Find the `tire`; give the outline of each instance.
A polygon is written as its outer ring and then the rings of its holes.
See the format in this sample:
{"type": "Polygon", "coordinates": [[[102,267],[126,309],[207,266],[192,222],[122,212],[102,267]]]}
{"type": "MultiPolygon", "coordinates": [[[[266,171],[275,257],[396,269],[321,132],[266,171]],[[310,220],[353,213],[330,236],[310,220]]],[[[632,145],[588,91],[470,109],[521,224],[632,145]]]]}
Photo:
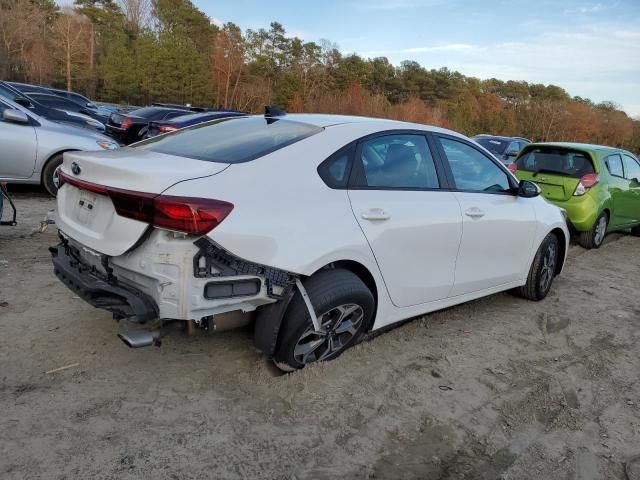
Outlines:
{"type": "Polygon", "coordinates": [[[605,237],[609,219],[607,212],[602,212],[595,221],[594,225],[590,230],[582,232],[578,232],[578,242],[583,248],[590,249],[596,249],[602,246],[605,237]],[[603,228],[603,231],[599,230],[603,228]]]}
{"type": "Polygon", "coordinates": [[[640,237],[640,226],[636,227],[631,228],[631,235],[638,237],[640,237]]]}
{"type": "Polygon", "coordinates": [[[542,242],[533,260],[525,285],[512,290],[512,293],[520,297],[535,301],[539,301],[545,298],[551,289],[558,261],[559,245],[558,239],[555,234],[551,233],[542,242]]]}
{"type": "Polygon", "coordinates": [[[57,154],[50,158],[46,163],[42,173],[42,183],[48,193],[55,197],[58,189],[56,177],[57,175],[56,171],[62,163],[63,159],[63,154],[57,154]]]}
{"type": "Polygon", "coordinates": [[[340,269],[322,270],[305,281],[304,285],[316,313],[329,332],[323,335],[315,333],[306,305],[300,293],[296,292],[285,314],[273,360],[277,367],[284,371],[299,369],[310,363],[331,360],[337,357],[347,349],[358,342],[372,321],[375,302],[371,292],[358,276],[348,270],[340,269]]]}

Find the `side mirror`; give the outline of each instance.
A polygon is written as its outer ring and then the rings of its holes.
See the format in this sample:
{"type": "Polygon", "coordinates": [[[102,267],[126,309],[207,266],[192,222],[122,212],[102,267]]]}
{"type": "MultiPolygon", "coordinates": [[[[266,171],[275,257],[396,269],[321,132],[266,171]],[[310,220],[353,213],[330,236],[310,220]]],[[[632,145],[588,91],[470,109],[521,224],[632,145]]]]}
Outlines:
{"type": "Polygon", "coordinates": [[[518,192],[518,197],[529,198],[537,197],[541,192],[540,188],[534,182],[523,180],[519,183],[518,192]]]}
{"type": "Polygon", "coordinates": [[[14,102],[26,108],[33,108],[33,106],[32,102],[27,99],[23,97],[16,97],[14,100],[14,102]]]}
{"type": "Polygon", "coordinates": [[[2,115],[2,119],[9,122],[23,124],[29,124],[29,117],[23,112],[16,110],[10,109],[8,108],[3,111],[2,115]]]}
{"type": "Polygon", "coordinates": [[[509,150],[511,151],[507,151],[506,154],[507,157],[516,157],[518,155],[519,151],[513,150],[509,150]]]}
{"type": "Polygon", "coordinates": [[[634,178],[632,179],[631,180],[631,185],[634,186],[640,186],[640,179],[638,178],[634,178]]]}

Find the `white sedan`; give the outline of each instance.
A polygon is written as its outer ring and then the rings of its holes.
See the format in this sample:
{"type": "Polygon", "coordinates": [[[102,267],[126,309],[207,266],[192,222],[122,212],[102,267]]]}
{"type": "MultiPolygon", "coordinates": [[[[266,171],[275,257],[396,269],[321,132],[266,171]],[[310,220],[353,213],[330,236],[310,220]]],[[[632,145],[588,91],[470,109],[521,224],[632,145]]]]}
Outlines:
{"type": "Polygon", "coordinates": [[[55,273],[66,285],[92,305],[112,312],[115,318],[143,324],[143,329],[121,331],[120,336],[130,347],[156,343],[170,320],[192,321],[211,330],[255,321],[255,345],[284,369],[301,368],[307,364],[335,358],[369,330],[508,289],[530,300],[543,300],[565,263],[569,235],[563,211],[542,199],[535,183],[519,182],[492,154],[460,134],[436,127],[378,119],[333,115],[285,114],[277,113],[212,121],[106,153],[65,153],[57,202],[60,244],[52,249],[55,273]]]}

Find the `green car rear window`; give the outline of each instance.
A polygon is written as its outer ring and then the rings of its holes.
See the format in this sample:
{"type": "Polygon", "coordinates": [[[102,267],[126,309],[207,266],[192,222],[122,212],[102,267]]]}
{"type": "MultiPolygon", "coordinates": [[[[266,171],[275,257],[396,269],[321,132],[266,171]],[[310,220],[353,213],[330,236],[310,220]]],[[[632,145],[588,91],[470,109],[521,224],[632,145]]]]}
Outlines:
{"type": "Polygon", "coordinates": [[[200,124],[169,134],[155,137],[139,143],[132,147],[156,152],[212,162],[235,164],[254,160],[320,132],[322,128],[308,124],[284,119],[253,116],[254,117],[226,118],[200,124]]]}
{"type": "Polygon", "coordinates": [[[544,147],[538,147],[527,151],[517,159],[516,164],[518,170],[529,171],[537,173],[543,173],[554,174],[576,178],[580,178],[586,174],[595,173],[591,159],[586,153],[568,149],[544,147]]]}

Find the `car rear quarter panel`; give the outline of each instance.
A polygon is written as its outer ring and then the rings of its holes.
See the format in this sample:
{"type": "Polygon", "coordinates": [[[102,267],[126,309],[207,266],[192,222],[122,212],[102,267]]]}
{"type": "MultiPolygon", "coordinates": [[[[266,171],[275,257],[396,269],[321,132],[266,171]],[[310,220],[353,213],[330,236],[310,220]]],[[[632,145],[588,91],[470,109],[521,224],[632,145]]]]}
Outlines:
{"type": "Polygon", "coordinates": [[[347,190],[330,189],[317,174],[317,166],[326,158],[357,136],[371,133],[372,127],[356,125],[349,128],[336,126],[264,157],[245,163],[233,164],[220,175],[181,182],[163,192],[172,195],[183,195],[218,199],[234,203],[234,208],[230,215],[208,235],[211,240],[235,255],[247,260],[303,275],[310,275],[330,263],[348,259],[362,264],[373,276],[381,296],[382,279],[366,239],[352,213],[347,190]]]}

